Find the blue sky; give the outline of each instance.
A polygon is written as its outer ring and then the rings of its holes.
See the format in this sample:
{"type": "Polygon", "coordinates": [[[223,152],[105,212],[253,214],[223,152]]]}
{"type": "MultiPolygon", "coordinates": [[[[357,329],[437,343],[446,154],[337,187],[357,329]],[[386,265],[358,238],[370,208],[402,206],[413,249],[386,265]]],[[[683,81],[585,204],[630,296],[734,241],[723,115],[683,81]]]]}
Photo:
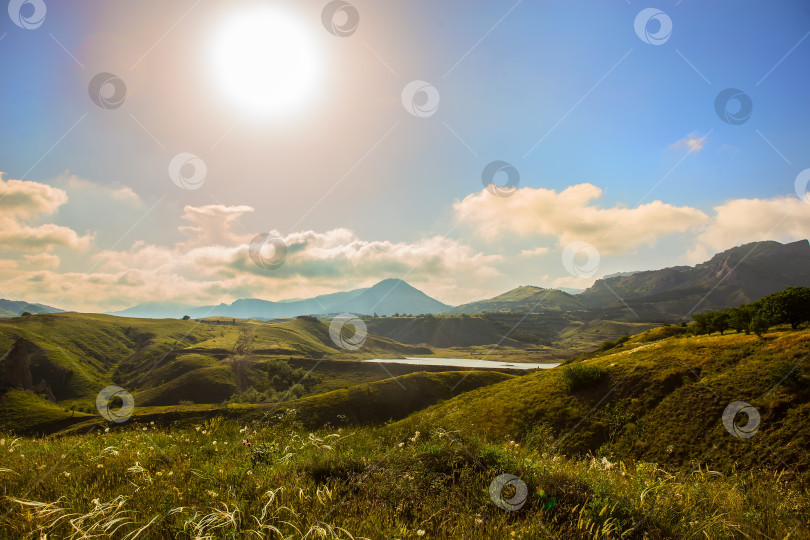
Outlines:
{"type": "Polygon", "coordinates": [[[800,2],[606,2],[354,1],[361,23],[352,35],[337,38],[322,27],[321,12],[330,2],[119,2],[83,1],[67,4],[44,0],[48,13],[38,29],[21,29],[8,17],[0,17],[0,66],[6,83],[0,86],[0,167],[5,179],[36,183],[4,185],[8,241],[0,246],[6,279],[0,281],[2,294],[83,309],[109,309],[174,294],[200,302],[249,296],[281,298],[366,286],[386,277],[402,277],[449,303],[464,301],[527,283],[545,286],[585,286],[604,273],[696,262],[732,245],[763,239],[787,241],[808,237],[810,222],[794,190],[794,178],[809,166],[810,102],[807,98],[810,53],[810,5],[800,2]],[[258,4],[280,6],[303,31],[316,59],[317,79],[306,101],[279,114],[263,115],[224,95],[211,59],[221,27],[233,16],[258,4]],[[249,239],[270,230],[293,248],[282,272],[268,274],[247,264],[249,239]],[[494,159],[511,163],[520,173],[520,190],[508,202],[485,198],[480,173],[494,159]],[[171,158],[182,151],[195,154],[207,165],[204,186],[193,191],[177,188],[166,173],[171,158]],[[112,72],[128,85],[122,107],[105,111],[90,100],[87,84],[99,72],[112,72]],[[417,118],[404,109],[400,92],[413,79],[431,83],[441,97],[435,115],[417,118]],[[749,95],[754,111],[742,125],[725,124],[715,112],[715,96],[728,87],[749,95]],[[579,239],[593,245],[601,256],[596,275],[571,275],[560,260],[566,245],[579,239]],[[645,43],[634,31],[635,16],[652,6],[672,21],[672,34],[660,45],[645,43]],[[588,185],[599,189],[582,199],[559,198],[568,188],[588,185]],[[622,249],[598,230],[613,229],[626,240],[622,249]],[[36,213],[19,210],[27,196],[39,201],[36,213]],[[48,227],[60,227],[58,238],[42,241],[48,227]],[[643,207],[659,200],[664,207],[643,207]]]}

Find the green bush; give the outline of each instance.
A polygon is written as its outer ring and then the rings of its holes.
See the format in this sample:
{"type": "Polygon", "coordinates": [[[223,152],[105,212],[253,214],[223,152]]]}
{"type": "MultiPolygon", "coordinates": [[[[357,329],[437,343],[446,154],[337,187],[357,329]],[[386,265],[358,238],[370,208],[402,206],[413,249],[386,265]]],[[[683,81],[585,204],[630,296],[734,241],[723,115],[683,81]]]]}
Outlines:
{"type": "Polygon", "coordinates": [[[567,392],[571,393],[598,385],[608,375],[607,370],[599,366],[578,363],[569,365],[564,368],[562,373],[563,383],[567,392]]]}

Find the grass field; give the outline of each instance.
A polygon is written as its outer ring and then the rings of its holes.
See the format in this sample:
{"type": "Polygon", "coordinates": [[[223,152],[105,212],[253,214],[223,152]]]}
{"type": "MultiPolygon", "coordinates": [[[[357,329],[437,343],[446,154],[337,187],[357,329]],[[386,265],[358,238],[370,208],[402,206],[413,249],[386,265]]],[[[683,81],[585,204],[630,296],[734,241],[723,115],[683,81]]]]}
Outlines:
{"type": "MultiPolygon", "coordinates": [[[[639,334],[620,344],[583,354],[558,368],[514,376],[493,372],[412,373],[373,382],[365,382],[368,372],[345,375],[359,385],[327,391],[328,385],[303,398],[276,403],[137,407],[130,421],[118,425],[95,416],[79,416],[22,391],[6,393],[0,418],[0,477],[0,538],[339,538],[805,538],[810,536],[810,494],[807,487],[810,408],[810,330],[778,330],[759,337],[734,334],[689,337],[680,327],[664,326],[639,334]],[[7,427],[29,415],[28,423],[52,422],[46,437],[13,435],[7,427]],[[746,414],[724,425],[726,407],[740,401],[758,412],[755,428],[746,432],[746,414]],[[512,484],[501,491],[495,480],[511,474],[512,484]]],[[[184,360],[197,370],[217,369],[218,358],[190,354],[184,360]]],[[[329,360],[323,367],[336,373],[347,360],[329,360]]]]}

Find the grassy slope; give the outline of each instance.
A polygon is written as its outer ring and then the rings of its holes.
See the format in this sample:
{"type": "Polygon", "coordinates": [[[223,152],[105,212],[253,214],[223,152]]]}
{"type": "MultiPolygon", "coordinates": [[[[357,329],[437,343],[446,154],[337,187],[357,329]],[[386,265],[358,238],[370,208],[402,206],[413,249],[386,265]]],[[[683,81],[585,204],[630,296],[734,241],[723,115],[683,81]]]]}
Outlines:
{"type": "Polygon", "coordinates": [[[198,418],[180,425],[165,426],[144,422],[110,426],[109,433],[98,431],[50,439],[13,439],[0,433],[0,529],[1,539],[78,537],[122,538],[143,529],[139,538],[238,538],[249,537],[318,538],[485,539],[557,537],[561,539],[608,538],[806,538],[810,534],[807,490],[770,475],[744,471],[726,478],[704,468],[690,475],[672,475],[651,463],[625,464],[595,459],[576,460],[541,454],[523,445],[482,438],[472,431],[448,430],[416,416],[404,422],[378,427],[305,428],[292,414],[281,414],[272,422],[198,418]],[[490,498],[488,490],[495,477],[503,473],[514,474],[528,485],[526,504],[517,512],[502,511],[490,498]]]}
{"type": "MultiPolygon", "coordinates": [[[[493,372],[464,371],[435,373],[419,372],[328,392],[290,401],[255,404],[233,404],[225,408],[218,405],[144,406],[137,405],[144,396],[135,396],[136,406],[132,417],[128,423],[135,424],[149,422],[157,422],[164,425],[183,420],[184,416],[197,417],[209,417],[220,416],[248,421],[263,419],[273,413],[294,410],[298,418],[308,426],[315,426],[327,423],[347,423],[356,424],[381,423],[392,419],[399,420],[416,411],[470,390],[497,383],[516,376],[493,372]],[[347,418],[338,419],[341,415],[347,418]]],[[[108,424],[99,416],[84,416],[72,422],[63,421],[70,413],[65,416],[54,417],[52,422],[38,425],[28,433],[79,433],[108,424]]]]}
{"type": "Polygon", "coordinates": [[[505,311],[519,312],[553,310],[560,310],[565,311],[583,309],[584,306],[576,297],[555,289],[545,289],[533,286],[521,286],[490,299],[473,302],[446,311],[450,313],[480,313],[486,311],[492,312],[505,311]]]}
{"type": "Polygon", "coordinates": [[[73,417],[78,418],[93,418],[89,414],[67,411],[63,407],[46,400],[30,392],[13,389],[0,395],[0,430],[9,430],[14,428],[23,430],[39,424],[58,421],[73,417]]]}
{"type": "Polygon", "coordinates": [[[810,433],[806,428],[810,420],[810,365],[801,362],[810,352],[810,331],[771,333],[763,340],[755,336],[733,335],[684,338],[676,336],[652,342],[649,334],[641,334],[623,346],[576,362],[605,368],[609,376],[597,386],[568,395],[562,384],[562,369],[539,372],[465,394],[421,412],[420,420],[478,431],[491,437],[533,441],[551,434],[556,440],[555,447],[567,453],[601,452],[607,455],[640,459],[677,466],[707,457],[712,465],[729,472],[733,467],[787,467],[804,475],[810,468],[810,460],[805,450],[810,444],[810,433]],[[727,404],[738,400],[748,402],[759,410],[762,418],[758,433],[751,439],[734,438],[724,428],[720,419],[727,404]],[[777,379],[798,364],[792,376],[797,380],[773,388],[777,379]]]}
{"type": "Polygon", "coordinates": [[[326,357],[358,358],[363,356],[398,357],[431,352],[425,348],[400,344],[390,339],[369,335],[361,352],[347,352],[337,349],[332,342],[326,322],[295,319],[279,323],[267,323],[255,321],[237,321],[236,325],[166,319],[135,319],[93,314],[61,313],[0,320],[0,351],[9,350],[17,337],[26,339],[34,383],[45,378],[59,401],[71,403],[91,402],[101,388],[110,384],[119,384],[135,394],[142,392],[145,402],[163,403],[173,395],[189,400],[192,394],[199,399],[218,400],[234,388],[225,373],[214,373],[210,370],[235,353],[249,353],[261,358],[326,357]],[[209,397],[199,384],[213,384],[209,397]]]}

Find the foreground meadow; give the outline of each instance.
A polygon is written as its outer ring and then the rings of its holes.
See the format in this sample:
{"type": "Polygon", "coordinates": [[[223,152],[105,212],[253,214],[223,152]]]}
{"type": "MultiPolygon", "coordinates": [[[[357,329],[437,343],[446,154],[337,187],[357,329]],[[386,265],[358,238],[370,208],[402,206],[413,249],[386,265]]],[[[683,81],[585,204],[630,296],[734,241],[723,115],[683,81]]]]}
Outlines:
{"type": "Polygon", "coordinates": [[[50,440],[0,436],[0,537],[7,538],[348,538],[617,538],[624,535],[641,538],[806,538],[810,533],[810,508],[806,489],[775,472],[722,474],[697,463],[678,472],[642,462],[621,462],[592,457],[570,459],[544,451],[534,443],[488,439],[411,418],[379,427],[331,427],[310,432],[295,420],[295,413],[288,411],[248,425],[216,418],[197,424],[166,426],[133,423],[50,440]],[[498,499],[490,494],[490,485],[502,473],[514,474],[528,487],[524,498],[508,485],[498,499]]]}

